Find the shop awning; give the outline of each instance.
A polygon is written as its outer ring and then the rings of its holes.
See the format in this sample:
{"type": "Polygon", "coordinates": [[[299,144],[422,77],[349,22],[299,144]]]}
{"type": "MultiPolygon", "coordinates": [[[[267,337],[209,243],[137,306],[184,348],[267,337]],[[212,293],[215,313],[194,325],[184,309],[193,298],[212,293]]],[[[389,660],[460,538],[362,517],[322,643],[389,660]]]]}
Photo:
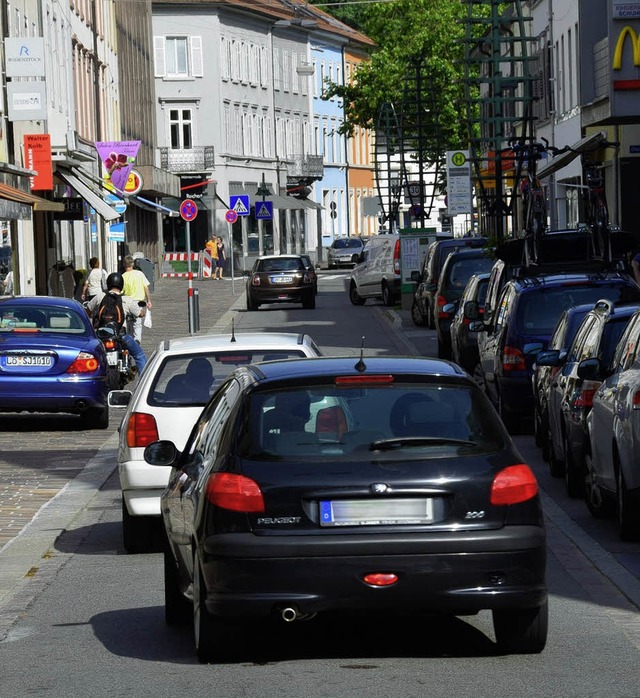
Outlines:
{"type": "Polygon", "coordinates": [[[56,174],[59,177],[75,190],[105,221],[109,222],[120,218],[121,214],[104,201],[101,197],[89,184],[82,180],[73,172],[65,168],[58,167],[56,174]]]}
{"type": "Polygon", "coordinates": [[[0,182],[0,198],[24,204],[30,205],[34,211],[51,211],[60,212],[64,211],[64,204],[51,201],[0,182]]]}
{"type": "Polygon", "coordinates": [[[304,207],[305,208],[316,210],[319,210],[324,208],[320,203],[313,201],[309,199],[300,200],[304,207]]]}
{"type": "Polygon", "coordinates": [[[130,201],[142,209],[158,213],[162,213],[174,217],[180,217],[180,212],[174,209],[157,203],[135,194],[134,196],[126,197],[126,200],[130,201]]]}
{"type": "Polygon", "coordinates": [[[541,179],[550,175],[565,167],[584,152],[597,148],[600,143],[606,140],[606,132],[600,131],[582,138],[573,145],[569,151],[559,154],[537,170],[537,177],[541,179]]]}

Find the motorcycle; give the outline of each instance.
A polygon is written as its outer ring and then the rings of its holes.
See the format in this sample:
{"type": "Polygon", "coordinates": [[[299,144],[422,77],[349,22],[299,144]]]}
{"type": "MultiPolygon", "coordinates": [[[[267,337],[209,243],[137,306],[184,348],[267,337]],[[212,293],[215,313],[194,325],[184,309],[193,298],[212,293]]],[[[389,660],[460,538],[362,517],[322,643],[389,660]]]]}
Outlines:
{"type": "Polygon", "coordinates": [[[137,372],[134,361],[129,352],[123,345],[121,337],[127,332],[123,326],[119,328],[112,323],[106,325],[97,329],[96,334],[101,341],[105,349],[108,367],[107,374],[107,384],[109,390],[120,390],[128,383],[134,380],[137,372]]]}

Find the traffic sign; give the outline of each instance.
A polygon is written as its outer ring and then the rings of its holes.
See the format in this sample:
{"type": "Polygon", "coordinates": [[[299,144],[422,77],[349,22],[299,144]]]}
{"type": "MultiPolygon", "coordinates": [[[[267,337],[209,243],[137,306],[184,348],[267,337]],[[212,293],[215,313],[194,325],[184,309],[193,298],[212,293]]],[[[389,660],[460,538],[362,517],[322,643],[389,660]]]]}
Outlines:
{"type": "Polygon", "coordinates": [[[265,200],[256,202],[256,213],[255,215],[256,219],[270,220],[273,219],[273,202],[265,200]]]}
{"type": "Polygon", "coordinates": [[[232,224],[236,222],[238,218],[238,215],[235,210],[231,209],[230,209],[225,212],[225,219],[228,223],[232,224]]]}
{"type": "Polygon", "coordinates": [[[183,219],[188,222],[194,220],[196,217],[198,212],[198,208],[196,204],[192,199],[186,199],[181,202],[180,207],[180,214],[183,219]]]}
{"type": "Polygon", "coordinates": [[[250,212],[250,208],[249,195],[230,195],[230,209],[232,209],[236,212],[238,216],[248,216],[250,212]]]}

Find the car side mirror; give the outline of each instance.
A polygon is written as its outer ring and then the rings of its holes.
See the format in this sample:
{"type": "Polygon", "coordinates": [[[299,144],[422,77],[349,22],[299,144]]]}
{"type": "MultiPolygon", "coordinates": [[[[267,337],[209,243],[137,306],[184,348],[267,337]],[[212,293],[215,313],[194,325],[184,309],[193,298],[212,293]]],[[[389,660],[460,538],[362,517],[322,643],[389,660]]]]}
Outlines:
{"type": "Polygon", "coordinates": [[[480,316],[480,307],[478,301],[470,300],[465,302],[463,309],[463,313],[465,318],[471,320],[478,320],[480,316]]]}
{"type": "Polygon", "coordinates": [[[173,442],[164,440],[153,442],[146,447],[143,454],[145,462],[151,465],[164,466],[172,466],[175,462],[179,453],[173,442]]]}
{"type": "Polygon", "coordinates": [[[441,312],[449,314],[453,314],[456,312],[457,304],[453,302],[445,304],[441,309],[441,312]]]}
{"type": "Polygon", "coordinates": [[[603,377],[603,373],[600,360],[596,358],[589,358],[591,359],[586,359],[580,362],[577,368],[577,373],[578,377],[584,380],[590,380],[601,381],[603,377]]]}
{"type": "Polygon", "coordinates": [[[416,283],[420,283],[421,279],[421,275],[419,271],[412,271],[411,274],[411,281],[415,282],[416,283]]]}
{"type": "Polygon", "coordinates": [[[544,349],[543,343],[539,342],[531,342],[533,343],[528,343],[524,345],[523,349],[523,353],[529,356],[536,355],[544,349]]]}
{"type": "Polygon", "coordinates": [[[542,350],[537,353],[535,360],[536,366],[543,366],[556,367],[564,363],[564,359],[562,358],[559,350],[542,350]]]}
{"type": "Polygon", "coordinates": [[[107,400],[110,407],[124,408],[128,406],[132,396],[132,390],[113,390],[108,393],[107,400]]]}

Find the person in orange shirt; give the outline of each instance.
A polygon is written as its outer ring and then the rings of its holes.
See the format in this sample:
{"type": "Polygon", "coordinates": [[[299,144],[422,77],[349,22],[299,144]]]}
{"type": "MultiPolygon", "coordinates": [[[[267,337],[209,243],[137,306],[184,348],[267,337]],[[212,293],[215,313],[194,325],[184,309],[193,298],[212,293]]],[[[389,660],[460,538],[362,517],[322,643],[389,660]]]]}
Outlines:
{"type": "Polygon", "coordinates": [[[212,236],[205,244],[206,250],[210,253],[212,261],[211,272],[211,278],[215,279],[217,275],[218,255],[218,246],[216,237],[212,236]]]}

